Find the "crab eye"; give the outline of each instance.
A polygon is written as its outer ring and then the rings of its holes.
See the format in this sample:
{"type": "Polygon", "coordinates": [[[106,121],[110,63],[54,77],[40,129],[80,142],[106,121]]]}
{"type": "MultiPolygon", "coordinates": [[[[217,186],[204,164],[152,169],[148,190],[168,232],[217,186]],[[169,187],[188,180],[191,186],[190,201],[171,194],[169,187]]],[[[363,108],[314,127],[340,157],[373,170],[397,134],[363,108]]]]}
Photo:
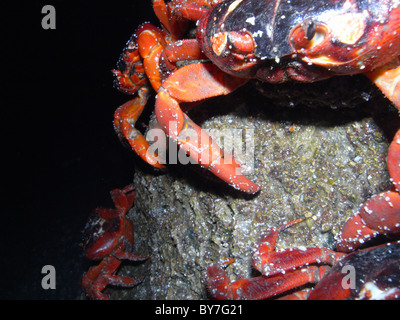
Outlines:
{"type": "Polygon", "coordinates": [[[313,21],[311,21],[308,23],[306,35],[307,40],[309,40],[309,41],[313,38],[316,33],[316,29],[315,25],[313,21]]]}
{"type": "Polygon", "coordinates": [[[212,44],[212,49],[214,53],[218,56],[224,56],[236,53],[240,55],[245,55],[250,54],[254,51],[255,45],[254,40],[250,34],[246,31],[235,32],[220,32],[215,34],[210,40],[212,44]]]}
{"type": "Polygon", "coordinates": [[[309,21],[300,25],[299,25],[293,29],[290,35],[290,41],[292,45],[296,50],[305,49],[310,49],[315,47],[322,43],[326,39],[328,35],[328,31],[326,27],[321,24],[317,24],[312,21],[309,21]]]}
{"type": "Polygon", "coordinates": [[[310,47],[315,47],[324,41],[327,37],[328,33],[327,29],[323,26],[319,26],[315,28],[314,35],[310,40],[310,47]]]}
{"type": "Polygon", "coordinates": [[[240,31],[242,32],[229,32],[228,37],[228,41],[231,46],[233,51],[240,54],[249,54],[253,52],[255,47],[254,39],[253,38],[249,33],[245,31],[240,31]]]}

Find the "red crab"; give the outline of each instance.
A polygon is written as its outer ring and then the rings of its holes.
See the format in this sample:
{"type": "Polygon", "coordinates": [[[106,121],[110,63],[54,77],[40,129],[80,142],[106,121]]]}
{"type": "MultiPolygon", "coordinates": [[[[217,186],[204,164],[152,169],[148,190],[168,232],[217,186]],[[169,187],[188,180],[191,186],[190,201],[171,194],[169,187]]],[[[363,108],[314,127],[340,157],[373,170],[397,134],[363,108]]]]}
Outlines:
{"type": "Polygon", "coordinates": [[[99,265],[92,268],[82,276],[82,286],[87,296],[92,299],[110,299],[101,291],[108,285],[127,287],[131,287],[141,282],[143,279],[135,280],[128,277],[115,275],[117,270],[120,265],[122,260],[137,261],[142,261],[148,259],[148,257],[141,257],[135,254],[125,251],[126,245],[133,246],[133,226],[131,221],[126,218],[126,213],[133,206],[135,196],[134,185],[129,185],[122,189],[115,189],[111,191],[111,196],[115,205],[115,209],[96,208],[85,226],[84,233],[84,247],[86,255],[90,260],[102,260],[99,265]]]}
{"type": "MultiPolygon", "coordinates": [[[[131,37],[119,60],[118,69],[113,71],[116,76],[116,86],[123,92],[136,95],[133,99],[120,106],[115,113],[114,123],[116,131],[126,140],[141,158],[156,167],[164,167],[144,137],[134,126],[145,106],[152,88],[156,91],[155,112],[157,122],[169,137],[196,162],[209,170],[233,187],[248,193],[256,193],[260,187],[242,175],[240,163],[226,153],[182,111],[180,104],[185,103],[186,110],[194,106],[197,102],[215,96],[228,94],[252,78],[275,83],[290,80],[309,82],[320,80],[336,75],[347,75],[364,73],[378,85],[389,99],[399,106],[400,101],[397,95],[397,78],[400,71],[396,68],[400,51],[399,21],[400,17],[400,4],[393,0],[371,1],[349,0],[318,0],[311,2],[303,0],[281,1],[239,0],[173,0],[165,4],[164,0],[153,0],[154,11],[164,27],[162,31],[149,23],[142,24],[131,37]],[[189,20],[197,21],[197,39],[181,39],[189,20]]],[[[397,154],[390,152],[389,165],[398,163],[397,154]]],[[[396,184],[400,177],[391,170],[391,175],[396,184]]],[[[392,149],[398,144],[394,141],[392,149]]]]}
{"type": "MultiPolygon", "coordinates": [[[[147,102],[151,89],[156,90],[155,113],[157,122],[168,136],[195,161],[235,188],[248,193],[256,193],[260,187],[241,174],[239,163],[215,144],[208,135],[181,110],[181,103],[188,110],[202,100],[215,96],[229,94],[252,78],[275,83],[291,80],[306,82],[316,81],[337,75],[350,75],[363,73],[370,78],[395,105],[400,108],[399,88],[400,80],[399,56],[400,52],[400,2],[393,0],[364,1],[360,0],[293,0],[289,1],[231,0],[172,0],[166,4],[163,0],[153,0],[154,12],[164,26],[161,30],[147,23],[140,26],[129,41],[114,72],[117,86],[121,91],[136,95],[133,99],[120,106],[115,113],[114,124],[119,135],[127,140],[136,153],[146,161],[156,167],[163,167],[156,153],[152,151],[143,135],[134,126],[147,102]],[[197,22],[196,39],[182,39],[189,20],[197,22]],[[196,135],[186,135],[188,129],[196,135]]],[[[337,249],[354,250],[358,244],[380,232],[399,234],[400,136],[399,130],[390,145],[387,162],[394,187],[385,194],[375,196],[364,204],[360,212],[345,225],[337,249]]],[[[264,245],[268,253],[274,247],[264,245]]],[[[218,272],[210,279],[219,280],[218,272]]]]}

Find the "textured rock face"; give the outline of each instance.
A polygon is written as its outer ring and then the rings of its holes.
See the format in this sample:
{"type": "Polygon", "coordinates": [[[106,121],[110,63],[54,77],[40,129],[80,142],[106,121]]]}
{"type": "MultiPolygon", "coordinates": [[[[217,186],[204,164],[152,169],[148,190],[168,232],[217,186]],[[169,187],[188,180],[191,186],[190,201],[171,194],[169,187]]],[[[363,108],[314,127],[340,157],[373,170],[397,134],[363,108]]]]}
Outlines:
{"type": "Polygon", "coordinates": [[[204,128],[234,128],[243,130],[243,139],[254,134],[254,157],[240,159],[254,164],[254,170],[247,175],[263,189],[254,196],[245,195],[229,187],[195,166],[172,165],[164,172],[155,172],[145,166],[138,166],[135,174],[136,202],[130,215],[135,227],[135,252],[152,257],[147,262],[136,265],[124,264],[120,273],[136,277],[145,276],[144,282],[130,290],[116,290],[112,292],[113,298],[132,299],[209,299],[204,273],[207,266],[224,258],[235,258],[235,262],[226,268],[231,278],[255,276],[257,272],[251,266],[251,255],[262,232],[268,228],[299,217],[309,217],[306,221],[284,231],[278,239],[277,248],[304,246],[320,246],[334,248],[334,238],[347,218],[356,212],[361,204],[372,195],[389,188],[390,184],[385,162],[388,144],[399,124],[396,110],[362,77],[341,77],[313,84],[262,85],[257,91],[253,82],[230,95],[209,100],[190,112],[190,117],[204,128]]]}

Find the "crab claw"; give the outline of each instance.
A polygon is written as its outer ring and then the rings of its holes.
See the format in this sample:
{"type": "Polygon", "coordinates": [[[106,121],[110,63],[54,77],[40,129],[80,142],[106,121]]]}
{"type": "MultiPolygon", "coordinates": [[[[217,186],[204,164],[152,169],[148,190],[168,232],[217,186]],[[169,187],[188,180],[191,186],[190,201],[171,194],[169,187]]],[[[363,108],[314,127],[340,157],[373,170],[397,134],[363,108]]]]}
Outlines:
{"type": "Polygon", "coordinates": [[[397,192],[400,192],[400,129],[396,134],[391,143],[389,147],[387,163],[388,167],[388,170],[394,186],[397,192]]]}
{"type": "Polygon", "coordinates": [[[383,193],[376,195],[364,204],[360,210],[359,213],[350,218],[343,227],[337,243],[337,250],[344,252],[348,252],[354,250],[368,240],[380,234],[383,234],[391,236],[396,236],[400,234],[400,196],[398,192],[394,191],[388,191],[383,193]]]}

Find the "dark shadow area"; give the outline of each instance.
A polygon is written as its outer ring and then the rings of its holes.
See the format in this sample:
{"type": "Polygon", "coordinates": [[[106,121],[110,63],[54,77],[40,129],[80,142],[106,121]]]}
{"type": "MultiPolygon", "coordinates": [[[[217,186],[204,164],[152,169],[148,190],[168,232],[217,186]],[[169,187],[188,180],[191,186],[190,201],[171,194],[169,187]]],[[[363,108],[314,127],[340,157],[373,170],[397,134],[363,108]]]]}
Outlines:
{"type": "Polygon", "coordinates": [[[82,229],[89,214],[96,206],[113,207],[109,190],[132,183],[135,162],[131,151],[122,147],[112,127],[113,113],[117,106],[130,98],[113,89],[113,78],[111,72],[127,40],[139,24],[154,18],[150,2],[125,1],[117,4],[103,3],[54,1],[50,3],[56,10],[56,30],[43,30],[41,23],[43,18],[42,7],[49,3],[42,1],[6,1],[2,6],[1,18],[3,22],[2,53],[5,99],[2,104],[1,128],[3,156],[2,181],[2,227],[0,246],[2,259],[1,268],[1,299],[75,299],[81,296],[80,277],[90,265],[79,246],[82,229]],[[53,265],[56,271],[56,289],[44,290],[41,285],[44,265],[53,265]]]}

